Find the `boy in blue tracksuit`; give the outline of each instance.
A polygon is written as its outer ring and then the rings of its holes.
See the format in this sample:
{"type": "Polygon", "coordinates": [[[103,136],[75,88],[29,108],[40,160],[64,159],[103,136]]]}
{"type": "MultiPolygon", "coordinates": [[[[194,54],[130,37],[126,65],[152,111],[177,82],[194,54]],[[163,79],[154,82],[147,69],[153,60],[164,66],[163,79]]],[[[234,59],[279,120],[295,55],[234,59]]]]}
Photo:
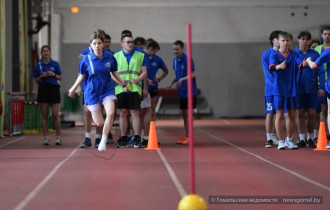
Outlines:
{"type": "MultiPolygon", "coordinates": [[[[307,66],[307,67],[297,72],[297,112],[298,116],[297,121],[297,125],[299,136],[298,141],[295,143],[300,147],[305,147],[306,143],[311,149],[316,147],[313,140],[313,136],[314,122],[318,99],[318,97],[323,97],[324,93],[324,72],[323,68],[318,68],[313,70],[307,66]],[[305,112],[307,112],[308,119],[307,120],[307,140],[305,135],[306,131],[305,116],[305,112]],[[318,80],[320,80],[320,88],[318,88],[318,80]]],[[[299,45],[296,51],[300,59],[300,60],[304,60],[311,56],[314,61],[319,57],[319,54],[315,51],[309,48],[309,43],[311,39],[311,34],[307,31],[303,31],[298,34],[298,41],[299,45]]]]}
{"type": "Polygon", "coordinates": [[[271,53],[269,60],[269,70],[273,73],[274,77],[272,93],[274,96],[274,102],[273,104],[276,111],[276,115],[275,126],[277,135],[279,139],[278,148],[280,150],[284,150],[286,145],[290,149],[298,149],[298,146],[294,144],[292,140],[295,123],[296,111],[297,106],[296,103],[296,93],[297,89],[296,76],[298,68],[302,68],[303,63],[299,58],[296,52],[290,49],[292,42],[292,35],[286,32],[281,32],[279,35],[280,49],[271,53]],[[286,109],[288,113],[287,126],[287,136],[284,142],[283,128],[284,120],[284,112],[286,109]]]}
{"type": "Polygon", "coordinates": [[[275,133],[274,118],[275,114],[275,110],[273,106],[273,102],[272,87],[274,78],[273,74],[269,71],[269,58],[271,53],[279,49],[279,43],[278,36],[281,31],[277,30],[276,30],[272,32],[271,33],[269,39],[272,47],[264,52],[262,56],[262,63],[265,79],[265,86],[264,90],[265,98],[265,110],[266,118],[265,122],[266,134],[266,143],[265,147],[268,148],[272,148],[274,144],[275,145],[278,145],[278,141],[277,137],[275,133]]]}

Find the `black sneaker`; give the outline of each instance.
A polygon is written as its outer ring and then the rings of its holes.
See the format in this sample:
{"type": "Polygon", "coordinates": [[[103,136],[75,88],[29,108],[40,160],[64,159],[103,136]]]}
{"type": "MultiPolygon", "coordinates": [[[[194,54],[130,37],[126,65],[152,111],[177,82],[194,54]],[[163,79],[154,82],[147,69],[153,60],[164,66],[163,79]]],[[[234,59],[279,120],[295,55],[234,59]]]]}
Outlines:
{"type": "Polygon", "coordinates": [[[95,141],[95,148],[98,148],[99,144],[100,144],[101,140],[100,138],[96,138],[95,141]]]}
{"type": "MultiPolygon", "coordinates": [[[[147,146],[148,144],[148,139],[144,139],[143,137],[142,142],[142,146],[147,146]]],[[[160,144],[160,142],[158,142],[158,147],[160,144]]]]}
{"type": "Polygon", "coordinates": [[[307,142],[307,146],[308,144],[309,148],[316,148],[316,146],[312,139],[308,139],[307,142]]]}
{"type": "Polygon", "coordinates": [[[114,139],[112,133],[110,132],[107,140],[107,144],[114,144],[114,139]]]}
{"type": "Polygon", "coordinates": [[[267,140],[265,147],[268,148],[272,148],[273,146],[273,140],[267,140]]]}
{"type": "Polygon", "coordinates": [[[119,137],[118,142],[116,147],[119,148],[127,147],[126,138],[128,137],[124,136],[120,136],[122,137],[119,137]]]}
{"type": "Polygon", "coordinates": [[[84,148],[91,147],[92,146],[91,139],[87,137],[86,137],[84,141],[80,146],[80,148],[84,148]]]}
{"type": "Polygon", "coordinates": [[[307,145],[306,144],[305,140],[302,140],[298,139],[298,142],[297,140],[296,144],[299,148],[303,148],[307,145]]]}
{"type": "Polygon", "coordinates": [[[315,137],[313,139],[314,144],[317,144],[318,139],[319,138],[315,137]]]}
{"type": "Polygon", "coordinates": [[[133,147],[136,148],[142,148],[142,144],[141,137],[139,136],[135,136],[137,137],[132,138],[132,141],[134,141],[134,143],[133,147]]]}
{"type": "Polygon", "coordinates": [[[142,142],[143,147],[144,146],[148,145],[148,139],[144,139],[143,137],[142,142]]]}

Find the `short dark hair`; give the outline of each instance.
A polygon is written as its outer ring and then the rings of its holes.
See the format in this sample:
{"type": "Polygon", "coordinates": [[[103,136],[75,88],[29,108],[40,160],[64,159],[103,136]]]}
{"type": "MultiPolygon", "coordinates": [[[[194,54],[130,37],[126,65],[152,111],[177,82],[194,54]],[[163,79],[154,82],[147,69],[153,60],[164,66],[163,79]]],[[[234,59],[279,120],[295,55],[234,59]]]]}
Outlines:
{"type": "Polygon", "coordinates": [[[105,34],[105,39],[107,39],[111,40],[111,36],[107,34],[105,34]]]}
{"type": "Polygon", "coordinates": [[[174,45],[180,45],[182,49],[184,47],[184,43],[180,40],[176,40],[173,44],[174,45]]]}
{"type": "Polygon", "coordinates": [[[272,47],[273,45],[273,40],[276,38],[278,38],[278,36],[281,31],[279,30],[276,30],[272,31],[269,37],[269,40],[272,47]]]}
{"type": "Polygon", "coordinates": [[[132,36],[132,32],[129,30],[126,29],[121,32],[121,36],[128,35],[132,36]]]}
{"type": "Polygon", "coordinates": [[[134,45],[137,45],[139,43],[143,45],[144,47],[146,45],[146,41],[145,38],[141,37],[136,37],[134,40],[134,45]]]}
{"type": "Polygon", "coordinates": [[[297,38],[300,39],[303,37],[307,37],[307,40],[311,40],[311,33],[307,31],[302,31],[298,34],[297,38]]]}
{"type": "Polygon", "coordinates": [[[321,43],[319,39],[314,39],[312,40],[311,41],[311,46],[313,43],[317,43],[319,46],[321,43]]]}
{"type": "Polygon", "coordinates": [[[325,30],[329,30],[330,32],[330,25],[325,25],[321,27],[321,33],[322,35],[325,30]]]}
{"type": "Polygon", "coordinates": [[[159,46],[158,42],[152,39],[148,39],[146,46],[146,49],[153,48],[158,49],[156,50],[160,50],[160,46],[159,46]]]}
{"type": "Polygon", "coordinates": [[[282,37],[286,38],[290,38],[292,40],[293,37],[292,34],[289,33],[284,31],[281,31],[278,36],[278,38],[282,37]]]}
{"type": "Polygon", "coordinates": [[[121,42],[127,37],[134,38],[130,35],[126,34],[127,35],[123,35],[121,38],[121,42]]]}

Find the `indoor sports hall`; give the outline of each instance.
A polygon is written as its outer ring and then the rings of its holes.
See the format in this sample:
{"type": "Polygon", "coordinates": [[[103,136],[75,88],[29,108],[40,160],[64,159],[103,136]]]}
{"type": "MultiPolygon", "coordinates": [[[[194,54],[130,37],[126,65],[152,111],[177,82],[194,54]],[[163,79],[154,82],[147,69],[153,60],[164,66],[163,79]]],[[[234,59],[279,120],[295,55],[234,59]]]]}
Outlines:
{"type": "MultiPolygon", "coordinates": [[[[313,124],[315,133],[306,132],[306,137],[314,134],[315,148],[311,148],[310,144],[298,149],[287,146],[282,150],[272,138],[270,147],[266,122],[265,87],[266,83],[262,59],[263,53],[275,44],[269,39],[272,31],[288,32],[292,37],[289,53],[300,48],[299,33],[308,31],[313,39],[318,39],[322,48],[326,53],[327,39],[322,31],[330,24],[330,2],[323,0],[260,1],[256,0],[128,0],[124,1],[110,0],[63,0],[0,0],[0,178],[0,210],[71,209],[179,210],[222,209],[330,209],[330,203],[330,149],[327,149],[329,134],[326,112],[314,112],[321,118],[313,124]],[[91,131],[87,131],[83,101],[90,95],[71,90],[78,76],[82,75],[83,61],[89,64],[88,71],[100,68],[93,65],[94,60],[111,59],[118,59],[119,53],[134,43],[130,39],[143,36],[150,44],[150,38],[158,43],[157,55],[162,59],[168,70],[167,76],[159,70],[154,79],[158,85],[157,99],[155,103],[155,119],[147,122],[148,127],[137,135],[135,116],[131,111],[132,125],[132,136],[123,147],[118,141],[123,137],[122,109],[115,110],[111,133],[112,137],[96,131],[95,111],[89,118],[94,120],[91,124],[91,131]],[[110,36],[110,52],[99,56],[93,35],[99,28],[110,36]],[[178,68],[187,69],[185,101],[181,100],[180,85],[170,85],[175,82],[179,84],[178,68]],[[175,50],[179,39],[184,43],[183,54],[187,56],[185,65],[176,65],[181,61],[175,50]],[[46,71],[49,82],[56,81],[57,90],[40,85],[46,71]],[[50,73],[42,66],[47,62],[55,61],[54,68],[61,68],[50,73]],[[44,88],[44,97],[49,97],[57,102],[41,102],[40,87],[44,88]],[[95,144],[103,144],[104,135],[109,139],[103,150],[95,144]],[[186,110],[187,120],[185,125],[182,114],[182,109],[186,110]],[[124,30],[129,30],[133,35],[123,35],[124,30]],[[141,137],[142,146],[135,143],[141,137]],[[89,145],[85,144],[87,137],[91,140],[89,145]],[[54,92],[60,96],[55,100],[54,92]],[[188,108],[181,108],[183,102],[188,108]],[[192,106],[196,97],[196,107],[192,106]]],[[[274,109],[274,136],[280,127],[287,138],[287,112],[280,124],[274,109]]],[[[294,143],[300,141],[302,136],[298,124],[297,111],[294,121],[292,138],[294,143]]],[[[117,82],[127,92],[134,90],[135,81],[122,79],[124,83],[117,82]]],[[[318,66],[319,77],[327,75],[327,66],[318,66]]],[[[325,94],[324,108],[330,102],[325,94]]],[[[308,115],[302,117],[308,128],[308,115]]],[[[105,120],[109,114],[106,109],[103,113],[105,120]]],[[[279,55],[283,44],[279,43],[279,55]]],[[[143,55],[148,55],[147,46],[143,55]]]]}

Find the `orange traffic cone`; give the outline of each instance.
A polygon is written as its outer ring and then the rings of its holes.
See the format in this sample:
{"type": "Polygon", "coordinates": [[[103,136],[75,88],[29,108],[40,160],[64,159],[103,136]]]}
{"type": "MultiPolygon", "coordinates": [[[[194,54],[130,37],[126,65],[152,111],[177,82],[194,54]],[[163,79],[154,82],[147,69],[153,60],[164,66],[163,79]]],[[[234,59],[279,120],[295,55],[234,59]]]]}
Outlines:
{"type": "Polygon", "coordinates": [[[313,150],[320,151],[324,151],[329,150],[325,148],[327,144],[327,138],[325,129],[325,125],[324,122],[320,122],[319,131],[318,139],[317,144],[317,148],[313,150]]]}
{"type": "Polygon", "coordinates": [[[156,131],[155,126],[155,121],[151,121],[150,124],[149,134],[148,141],[147,149],[146,147],[145,150],[160,150],[159,146],[158,148],[158,143],[156,131]]]}

